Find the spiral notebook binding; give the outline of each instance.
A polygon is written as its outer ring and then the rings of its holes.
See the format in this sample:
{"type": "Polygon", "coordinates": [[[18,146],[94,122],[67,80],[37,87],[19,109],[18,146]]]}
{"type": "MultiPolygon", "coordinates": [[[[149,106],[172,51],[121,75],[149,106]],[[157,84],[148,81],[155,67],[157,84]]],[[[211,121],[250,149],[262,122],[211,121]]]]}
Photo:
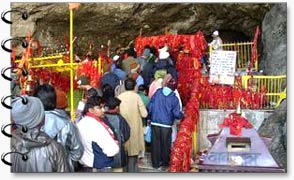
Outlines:
{"type": "Polygon", "coordinates": [[[14,80],[12,78],[7,76],[6,74],[5,76],[5,72],[10,69],[16,70],[14,69],[20,69],[22,71],[22,75],[25,76],[27,76],[29,74],[27,69],[18,67],[5,67],[7,68],[2,68],[1,72],[1,76],[5,79],[9,81],[10,81],[14,80]]]}
{"type": "Polygon", "coordinates": [[[12,135],[6,132],[5,129],[6,127],[11,126],[20,126],[22,130],[23,133],[27,133],[28,132],[28,128],[29,127],[18,124],[14,123],[10,123],[10,124],[3,125],[1,128],[1,130],[2,134],[6,136],[11,138],[12,136],[12,135]]]}
{"type": "Polygon", "coordinates": [[[12,12],[16,12],[21,13],[22,17],[23,20],[27,20],[29,17],[29,13],[27,11],[23,10],[22,11],[17,9],[13,9],[8,11],[4,11],[1,13],[1,17],[2,21],[8,24],[12,24],[13,22],[6,19],[5,16],[7,13],[12,12]]]}
{"type": "MultiPolygon", "coordinates": [[[[12,135],[6,132],[5,129],[6,127],[11,126],[20,126],[23,133],[27,133],[28,131],[28,127],[15,123],[11,123],[9,124],[3,125],[1,128],[1,133],[5,136],[9,137],[10,139],[12,136],[12,135]]],[[[12,163],[7,161],[5,158],[6,156],[10,154],[15,153],[22,155],[22,159],[23,161],[27,161],[28,160],[28,156],[25,154],[17,152],[9,152],[7,153],[3,153],[1,156],[1,161],[5,164],[11,166],[12,166],[12,163]]],[[[22,96],[18,96],[10,95],[11,96],[2,97],[1,102],[1,104],[5,107],[9,109],[12,109],[12,107],[6,104],[5,101],[8,97],[13,97],[11,98],[20,97],[22,99],[22,103],[25,104],[29,103],[28,102],[27,98],[22,96]]]]}
{"type": "MultiPolygon", "coordinates": [[[[15,13],[21,14],[21,16],[23,20],[27,20],[29,18],[29,14],[26,10],[22,9],[12,9],[8,11],[4,11],[1,13],[1,17],[2,21],[8,24],[14,23],[6,18],[8,13],[17,12],[15,13]]],[[[23,48],[28,48],[29,44],[24,37],[14,37],[16,38],[11,38],[6,40],[2,40],[1,45],[2,49],[7,52],[12,53],[12,49],[10,49],[6,47],[6,43],[9,41],[20,41],[23,48]]],[[[13,136],[4,130],[7,128],[5,127],[12,126],[13,129],[16,126],[21,127],[21,129],[23,133],[27,133],[29,129],[25,126],[18,124],[14,123],[10,123],[10,124],[3,125],[1,128],[1,133],[5,136],[9,137],[10,138],[13,136]]],[[[28,157],[27,153],[13,152],[14,151],[10,152],[4,153],[1,156],[1,161],[5,164],[10,166],[14,165],[13,164],[5,159],[7,155],[14,154],[18,154],[22,156],[22,161],[27,161],[28,157]]],[[[6,67],[1,70],[1,76],[5,79],[9,81],[13,81],[13,78],[10,77],[5,74],[6,71],[10,69],[19,69],[23,72],[22,73],[23,76],[27,76],[29,74],[27,69],[16,67],[6,67]]],[[[23,105],[28,103],[28,99],[25,97],[17,95],[10,95],[8,96],[4,96],[1,98],[1,102],[2,106],[8,109],[12,109],[12,107],[6,104],[5,101],[7,98],[11,97],[11,99],[13,99],[17,97],[21,97],[23,105]]]]}
{"type": "Polygon", "coordinates": [[[12,49],[7,48],[5,45],[5,43],[7,43],[9,41],[20,41],[22,43],[22,47],[25,48],[29,47],[28,46],[28,42],[24,39],[21,37],[17,37],[15,38],[11,38],[6,40],[2,40],[1,45],[2,49],[7,52],[12,53],[12,49]]]}
{"type": "Polygon", "coordinates": [[[28,155],[26,153],[14,152],[10,152],[6,153],[3,153],[1,156],[1,160],[3,163],[7,165],[12,166],[12,163],[7,161],[5,158],[7,155],[15,153],[16,154],[18,154],[22,156],[22,160],[24,161],[27,161],[28,159],[28,155]]]}

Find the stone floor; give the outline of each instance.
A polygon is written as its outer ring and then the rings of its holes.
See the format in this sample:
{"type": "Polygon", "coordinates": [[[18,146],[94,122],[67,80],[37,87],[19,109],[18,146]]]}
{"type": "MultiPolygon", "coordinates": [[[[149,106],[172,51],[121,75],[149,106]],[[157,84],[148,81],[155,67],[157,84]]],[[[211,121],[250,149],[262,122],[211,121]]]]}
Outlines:
{"type": "Polygon", "coordinates": [[[164,173],[168,172],[168,169],[164,169],[160,168],[156,169],[152,167],[151,160],[151,156],[150,152],[145,152],[145,157],[139,160],[138,162],[138,166],[139,172],[149,172],[164,173]]]}

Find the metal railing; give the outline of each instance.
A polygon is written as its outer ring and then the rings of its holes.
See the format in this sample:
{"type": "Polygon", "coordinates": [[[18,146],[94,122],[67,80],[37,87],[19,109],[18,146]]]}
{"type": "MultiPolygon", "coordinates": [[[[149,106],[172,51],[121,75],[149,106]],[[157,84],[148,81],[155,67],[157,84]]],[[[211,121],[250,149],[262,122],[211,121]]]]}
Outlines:
{"type": "Polygon", "coordinates": [[[286,98],[286,88],[287,84],[286,79],[286,75],[274,76],[269,76],[255,75],[253,76],[242,76],[242,87],[246,89],[250,88],[254,92],[260,92],[264,90],[266,90],[266,99],[264,103],[263,105],[262,103],[262,109],[273,109],[279,106],[282,101],[282,100],[286,98]]]}
{"type": "MultiPolygon", "coordinates": [[[[235,51],[237,52],[236,63],[236,69],[239,69],[244,70],[248,68],[252,54],[252,52],[253,42],[237,42],[233,43],[229,43],[223,44],[221,45],[224,51],[235,51]]],[[[253,69],[257,71],[258,69],[258,57],[256,54],[257,59],[254,65],[253,64],[253,69]]],[[[212,50],[212,46],[209,46],[209,53],[211,56],[212,50]]],[[[257,55],[257,50],[256,53],[257,55]]]]}

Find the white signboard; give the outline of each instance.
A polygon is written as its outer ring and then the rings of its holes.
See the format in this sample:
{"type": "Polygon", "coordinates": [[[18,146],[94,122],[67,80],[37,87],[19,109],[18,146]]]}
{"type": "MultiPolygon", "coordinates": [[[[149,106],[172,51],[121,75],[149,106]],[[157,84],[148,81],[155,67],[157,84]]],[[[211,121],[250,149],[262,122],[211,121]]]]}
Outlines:
{"type": "Polygon", "coordinates": [[[209,82],[211,83],[220,84],[224,84],[233,85],[234,83],[234,78],[236,66],[236,51],[212,51],[210,59],[210,71],[209,82]]]}

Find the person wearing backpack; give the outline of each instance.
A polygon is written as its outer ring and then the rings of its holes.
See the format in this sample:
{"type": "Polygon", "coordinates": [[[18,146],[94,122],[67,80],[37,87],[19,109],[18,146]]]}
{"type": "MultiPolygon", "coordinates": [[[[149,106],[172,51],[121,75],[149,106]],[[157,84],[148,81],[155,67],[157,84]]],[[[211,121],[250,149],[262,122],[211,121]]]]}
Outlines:
{"type": "Polygon", "coordinates": [[[119,106],[121,102],[118,98],[114,97],[111,97],[106,100],[106,107],[109,109],[105,112],[105,116],[108,120],[108,121],[113,128],[115,134],[119,143],[120,151],[117,155],[114,156],[113,171],[114,172],[122,172],[126,171],[126,164],[127,158],[124,146],[124,143],[129,139],[130,135],[130,127],[126,120],[120,115],[119,110],[119,106]]]}

